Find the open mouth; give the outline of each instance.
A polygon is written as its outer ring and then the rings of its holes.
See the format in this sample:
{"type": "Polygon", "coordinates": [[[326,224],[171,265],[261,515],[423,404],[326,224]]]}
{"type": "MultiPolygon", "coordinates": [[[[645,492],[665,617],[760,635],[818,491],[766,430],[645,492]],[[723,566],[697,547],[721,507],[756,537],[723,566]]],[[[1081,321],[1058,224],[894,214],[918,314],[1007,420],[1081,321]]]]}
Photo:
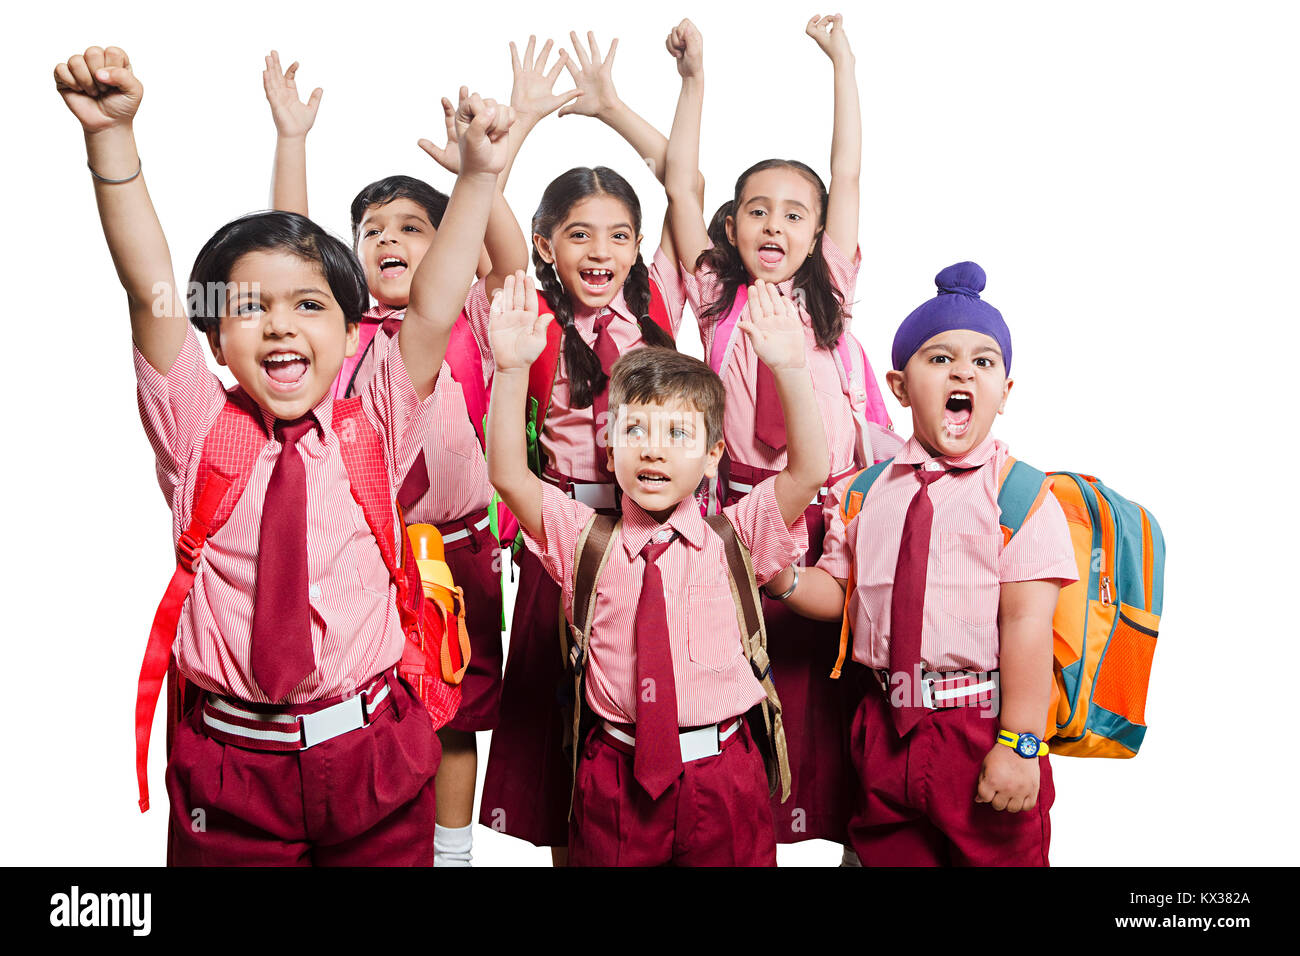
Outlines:
{"type": "Polygon", "coordinates": [[[954,391],[948,396],[944,409],[944,428],[951,437],[961,437],[969,427],[973,411],[973,395],[965,391],[954,391]]]}
{"type": "Polygon", "coordinates": [[[774,242],[768,242],[759,247],[757,255],[760,262],[765,266],[772,267],[780,265],[785,257],[785,250],[778,244],[774,242]]]}
{"type": "Polygon", "coordinates": [[[311,361],[299,353],[290,351],[280,351],[268,355],[261,363],[263,370],[273,389],[280,391],[291,391],[303,381],[311,361]]]}
{"type": "Polygon", "coordinates": [[[651,491],[661,490],[669,485],[671,479],[666,475],[660,472],[653,470],[644,470],[637,473],[637,479],[638,483],[644,490],[651,491]]]}
{"type": "Polygon", "coordinates": [[[407,269],[407,262],[398,256],[384,256],[379,259],[379,265],[380,275],[385,278],[395,278],[401,276],[407,269]]]}
{"type": "Polygon", "coordinates": [[[593,294],[601,294],[608,291],[613,280],[614,274],[612,270],[600,268],[578,270],[581,283],[593,294]]]}

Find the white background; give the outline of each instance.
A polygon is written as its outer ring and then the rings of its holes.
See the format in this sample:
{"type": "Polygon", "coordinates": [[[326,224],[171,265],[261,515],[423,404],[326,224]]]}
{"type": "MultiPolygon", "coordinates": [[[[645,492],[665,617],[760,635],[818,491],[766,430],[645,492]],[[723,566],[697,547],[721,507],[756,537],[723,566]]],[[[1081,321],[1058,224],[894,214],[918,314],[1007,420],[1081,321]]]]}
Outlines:
{"type": "MultiPolygon", "coordinates": [[[[882,376],[897,322],[933,292],[932,276],[947,263],[974,258],[989,272],[985,298],[1001,309],[1013,331],[1015,391],[994,431],[1021,457],[1043,468],[1087,471],[1154,511],[1169,544],[1164,616],[1147,711],[1151,731],[1135,761],[1057,759],[1052,857],[1056,865],[1294,863],[1292,679],[1297,401],[1294,391],[1297,303],[1296,14],[1283,3],[847,3],[863,107],[862,255],[854,328],[882,376]]],[[[510,92],[508,41],[594,29],[602,42],[622,37],[614,75],[622,97],[666,133],[679,85],[662,37],[687,14],[705,34],[707,92],[702,157],[710,211],[729,196],[738,172],[767,155],[799,157],[828,174],[831,67],[802,29],[810,10],[786,3],[636,5],[484,0],[472,4],[25,4],[6,11],[9,54],[3,252],[8,352],[0,382],[6,410],[3,707],[2,863],[160,864],[166,823],[160,716],[151,766],[156,808],[142,818],[135,806],[132,722],[136,678],[153,611],[173,568],[168,519],[135,407],[126,309],[98,225],[79,129],[53,90],[52,66],[91,44],[124,46],[147,90],[136,128],[146,175],[182,279],[201,243],[227,219],[266,205],[274,134],[259,79],[266,50],[301,60],[300,88],[326,88],[309,155],[312,212],[326,227],[346,236],[348,202],[363,184],[398,171],[451,187],[414,141],[443,136],[439,99],[462,83],[502,99],[510,92]]],[[[631,179],[645,205],[646,254],[658,239],[663,193],[626,143],[594,119],[547,119],[524,146],[507,197],[526,221],[548,180],[572,165],[612,165],[631,179]]],[[[546,852],[476,826],[476,863],[546,865],[546,852]]],[[[817,842],[780,851],[782,863],[831,864],[836,848],[817,842]]],[[[905,435],[909,420],[891,400],[891,413],[905,435]]],[[[688,319],[683,347],[700,348],[688,319]]]]}

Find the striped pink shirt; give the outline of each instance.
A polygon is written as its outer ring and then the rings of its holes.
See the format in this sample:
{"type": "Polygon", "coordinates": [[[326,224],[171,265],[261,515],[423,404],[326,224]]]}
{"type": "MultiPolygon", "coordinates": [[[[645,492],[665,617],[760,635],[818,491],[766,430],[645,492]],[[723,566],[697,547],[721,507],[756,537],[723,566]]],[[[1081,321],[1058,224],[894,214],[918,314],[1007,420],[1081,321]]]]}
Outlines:
{"type": "MultiPolygon", "coordinates": [[[[333,400],[328,393],[313,410],[321,426],[298,441],[306,473],[309,598],[316,671],[288,696],[288,703],[302,703],[347,692],[400,659],[404,641],[387,568],[351,489],[332,425],[333,400]]],[[[262,502],[281,444],[269,438],[252,469],[247,486],[228,521],[206,544],[191,591],[182,610],[174,651],[181,672],[200,687],[252,702],[268,701],[252,676],[249,647],[262,502]]],[[[173,514],[173,541],[189,524],[203,441],[227,400],[221,382],[205,365],[194,329],[190,328],[180,353],[166,376],[159,374],[137,350],[134,354],[139,410],[155,454],[160,485],[173,514]]],[[[367,419],[384,435],[393,493],[417,454],[436,402],[418,399],[397,349],[391,349],[360,396],[367,419]]]]}
{"type": "MultiPolygon", "coordinates": [[[[435,385],[434,406],[424,438],[423,449],[431,487],[405,514],[407,523],[441,524],[471,515],[487,507],[494,492],[488,480],[485,456],[470,418],[461,385],[453,379],[448,363],[444,361],[435,385]]],[[[357,384],[364,386],[396,342],[379,327],[373,336],[373,344],[358,366],[357,384]]],[[[405,310],[398,310],[397,315],[404,316],[405,310]]]]}
{"type": "MultiPolygon", "coordinates": [[[[922,659],[932,670],[996,670],[999,660],[998,613],[1001,583],[1054,578],[1068,584],[1078,577],[1066,516],[1050,493],[1005,548],[999,525],[997,477],[1009,454],[1006,446],[990,436],[965,456],[937,459],[949,466],[974,470],[948,474],[927,486],[934,510],[929,553],[922,638],[922,659]]],[[[874,668],[888,667],[892,584],[907,507],[920,486],[912,466],[935,462],[914,438],[909,440],[871,488],[858,515],[845,527],[840,517],[840,502],[850,479],[838,484],[827,500],[824,550],[818,566],[838,579],[848,578],[851,559],[856,558],[856,587],[847,609],[853,629],[853,659],[874,668]]]]}
{"type": "MultiPolygon", "coordinates": [[[[867,393],[861,381],[854,381],[843,366],[835,349],[828,350],[817,347],[809,313],[800,305],[805,331],[808,362],[830,451],[832,476],[871,462],[867,458],[870,441],[866,427],[867,393]]],[[[752,467],[777,472],[786,466],[786,451],[775,452],[755,437],[756,386],[759,360],[746,334],[736,330],[721,372],[727,398],[724,414],[724,438],[730,459],[752,467]]],[[[846,310],[851,310],[861,258],[857,249],[850,261],[828,235],[824,234],[822,247],[832,281],[844,296],[846,310]]],[[[684,267],[680,271],[688,303],[698,319],[703,309],[722,294],[723,283],[715,273],[702,268],[693,275],[684,267]]],[[[706,357],[713,353],[715,332],[729,310],[698,323],[706,357]]],[[[783,295],[790,296],[794,287],[791,279],[778,286],[783,295]]],[[[856,377],[873,373],[868,370],[859,370],[856,377]]],[[[749,317],[747,305],[740,318],[749,317]]],[[[848,348],[856,350],[857,345],[851,341],[848,348]]]]}
{"type": "MultiPolygon", "coordinates": [[[[650,538],[668,527],[679,535],[659,559],[665,592],[680,726],[708,725],[743,713],[766,696],[745,659],[722,541],[704,522],[694,498],[685,498],[662,526],[625,495],[621,531],[598,583],[586,676],[587,700],[598,715],[615,722],[634,723],[636,710],[635,616],[646,563],[639,553],[650,538]]],[[[723,510],[750,551],[758,583],[766,582],[807,548],[807,533],[802,514],[792,527],[785,526],[775,499],[773,478],[766,480],[740,502],[723,510]]],[[[565,613],[572,619],[574,561],[578,536],[594,512],[547,484],[543,491],[544,546],[525,531],[526,545],[538,556],[550,575],[562,586],[565,613]]]]}
{"type": "MultiPolygon", "coordinates": [[[[596,444],[592,407],[572,408],[570,404],[567,370],[561,353],[552,399],[540,439],[541,447],[553,469],[574,480],[584,482],[608,482],[612,477],[605,466],[605,453],[596,444]]],[[[657,285],[668,310],[674,337],[680,325],[686,296],[678,270],[662,249],[657,251],[648,269],[650,280],[657,285]]],[[[490,376],[495,367],[488,342],[487,327],[490,306],[484,281],[480,280],[471,288],[464,310],[485,358],[485,374],[490,376]]],[[[621,290],[606,308],[613,311],[620,321],[613,321],[608,328],[621,354],[643,344],[638,317],[630,313],[621,290]]],[[[577,310],[574,316],[574,323],[584,341],[593,348],[596,338],[595,321],[605,311],[577,310]]]]}

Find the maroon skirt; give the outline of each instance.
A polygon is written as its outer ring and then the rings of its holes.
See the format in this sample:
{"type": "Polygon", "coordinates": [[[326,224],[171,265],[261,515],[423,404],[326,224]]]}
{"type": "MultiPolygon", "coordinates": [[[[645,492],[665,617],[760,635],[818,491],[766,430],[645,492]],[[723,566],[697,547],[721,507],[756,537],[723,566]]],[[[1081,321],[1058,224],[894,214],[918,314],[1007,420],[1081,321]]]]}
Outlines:
{"type": "Polygon", "coordinates": [[[572,677],[564,661],[559,626],[561,591],[532,552],[525,549],[518,556],[520,579],[512,621],[497,726],[493,732],[480,807],[480,824],[540,846],[567,846],[572,773],[571,758],[564,752],[566,700],[572,695],[572,677]]]}
{"type": "Polygon", "coordinates": [[[445,546],[445,557],[454,581],[463,591],[466,611],[465,620],[471,651],[469,665],[461,685],[461,703],[454,718],[446,725],[448,729],[467,732],[490,730],[497,726],[502,684],[502,586],[498,543],[488,526],[476,531],[472,526],[487,515],[485,510],[461,520],[437,526],[444,536],[468,527],[470,535],[445,546]]]}

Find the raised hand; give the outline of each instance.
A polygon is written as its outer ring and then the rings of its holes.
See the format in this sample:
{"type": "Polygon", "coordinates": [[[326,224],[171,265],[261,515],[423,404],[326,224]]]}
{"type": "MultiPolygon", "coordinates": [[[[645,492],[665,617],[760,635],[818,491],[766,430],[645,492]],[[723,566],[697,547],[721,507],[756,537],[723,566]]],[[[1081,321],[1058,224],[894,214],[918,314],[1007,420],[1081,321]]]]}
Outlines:
{"type": "Polygon", "coordinates": [[[703,44],[702,37],[695,25],[688,19],[684,19],[671,30],[666,40],[666,49],[677,61],[677,69],[682,78],[702,76],[703,44]]]}
{"type": "Polygon", "coordinates": [[[73,114],[87,133],[97,133],[116,126],[130,126],[139,107],[143,94],[143,86],[133,73],[126,52],[115,46],[104,48],[92,46],[82,54],[72,56],[67,62],[56,65],[54,72],[56,88],[73,114]]]}
{"type": "Polygon", "coordinates": [[[827,16],[815,15],[808,21],[805,31],[832,61],[845,57],[851,57],[852,53],[847,36],[844,31],[842,13],[827,16]]]}
{"type": "Polygon", "coordinates": [[[499,174],[509,159],[509,130],[513,123],[513,109],[492,99],[484,99],[475,93],[462,100],[455,114],[455,127],[460,157],[460,175],[483,173],[499,174]]]}
{"type": "Polygon", "coordinates": [[[273,50],[265,59],[266,68],[263,73],[264,90],[271,109],[273,120],[279,136],[289,138],[304,137],[313,126],[323,92],[321,88],[316,88],[305,103],[300,100],[296,85],[295,77],[299,64],[296,60],[286,69],[282,71],[277,51],[273,50]]]}
{"type": "MultiPolygon", "coordinates": [[[[417,144],[446,170],[457,175],[460,170],[460,154],[456,118],[457,110],[447,98],[443,96],[441,103],[444,115],[447,143],[445,147],[439,147],[427,138],[420,139],[417,144]]],[[[468,87],[461,86],[458,95],[458,103],[463,104],[469,97],[468,87]]]]}
{"type": "Polygon", "coordinates": [[[619,41],[615,37],[603,59],[593,32],[587,32],[588,50],[584,51],[576,33],[571,31],[570,37],[577,59],[576,69],[573,56],[563,49],[560,55],[581,96],[561,109],[559,116],[575,114],[597,117],[616,108],[619,100],[612,78],[612,69],[619,41]]]}
{"type": "Polygon", "coordinates": [[[806,363],[805,333],[798,310],[791,298],[781,296],[776,286],[758,279],[748,291],[748,319],[738,322],[739,328],[747,334],[759,359],[773,371],[802,368],[806,363]]]}
{"type": "Polygon", "coordinates": [[[514,41],[510,43],[513,77],[513,82],[510,102],[518,121],[531,126],[547,115],[581,96],[583,92],[578,88],[556,95],[552,89],[566,61],[563,50],[548,72],[546,65],[554,42],[548,38],[538,54],[534,56],[536,37],[530,36],[522,57],[514,41]]]}
{"type": "Polygon", "coordinates": [[[506,277],[503,287],[494,296],[490,310],[488,332],[492,352],[498,371],[507,372],[528,369],[545,348],[547,339],[546,328],[552,317],[548,314],[539,316],[534,280],[518,272],[506,277]]]}

